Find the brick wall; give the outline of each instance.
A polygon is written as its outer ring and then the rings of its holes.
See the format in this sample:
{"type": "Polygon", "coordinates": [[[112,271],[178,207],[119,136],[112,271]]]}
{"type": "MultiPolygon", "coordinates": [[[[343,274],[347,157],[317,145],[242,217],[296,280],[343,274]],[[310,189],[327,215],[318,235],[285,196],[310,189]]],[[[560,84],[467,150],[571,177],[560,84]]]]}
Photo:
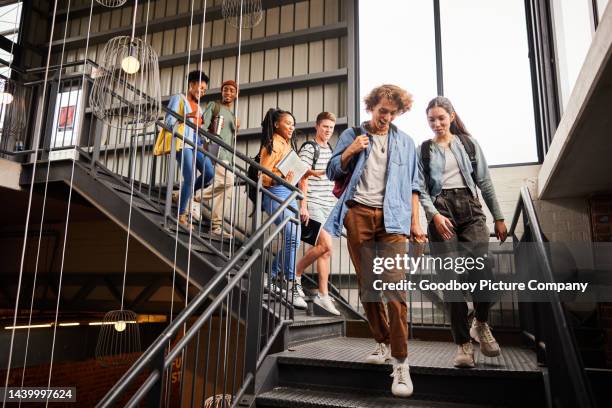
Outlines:
{"type": "MultiPolygon", "coordinates": [[[[600,197],[595,197],[590,200],[590,216],[593,238],[594,242],[612,242],[612,196],[604,196],[600,197]]],[[[605,337],[606,365],[612,368],[612,303],[600,303],[598,309],[601,327],[605,332],[605,337]]],[[[600,257],[596,262],[597,267],[610,269],[609,258],[600,257]]]]}
{"type": "MultiPolygon", "coordinates": [[[[102,367],[94,358],[85,361],[75,362],[65,362],[53,364],[51,387],[76,387],[76,394],[77,402],[62,404],[53,402],[52,407],[93,407],[120,378],[129,366],[125,365],[113,365],[102,367]]],[[[24,386],[46,386],[48,381],[49,365],[40,365],[27,368],[25,377],[24,386]]],[[[18,386],[21,382],[22,368],[13,368],[10,373],[9,386],[18,386]]],[[[149,373],[145,373],[137,379],[127,395],[131,396],[149,373]]],[[[40,403],[25,404],[21,407],[38,407],[40,403]]],[[[1,370],[0,378],[5,378],[7,370],[1,370]]],[[[126,397],[121,405],[128,401],[126,397]]],[[[137,358],[138,354],[132,357],[137,358]]]]}

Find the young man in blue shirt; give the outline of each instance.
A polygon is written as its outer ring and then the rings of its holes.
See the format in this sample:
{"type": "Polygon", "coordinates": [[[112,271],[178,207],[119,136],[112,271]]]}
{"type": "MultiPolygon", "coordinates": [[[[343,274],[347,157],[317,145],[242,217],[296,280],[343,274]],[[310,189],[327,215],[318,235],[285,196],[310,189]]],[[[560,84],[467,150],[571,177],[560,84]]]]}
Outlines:
{"type": "MultiPolygon", "coordinates": [[[[372,90],[365,99],[366,109],[371,115],[370,120],[363,123],[359,129],[359,135],[349,128],[341,134],[336,148],[327,168],[327,175],[330,180],[347,180],[346,187],[325,225],[325,229],[334,236],[340,236],[344,225],[346,229],[349,252],[356,271],[364,308],[373,335],[378,344],[376,348],[365,360],[370,363],[383,364],[393,356],[393,378],[392,393],[397,396],[408,397],[414,392],[407,361],[407,306],[404,292],[399,292],[387,298],[387,314],[384,304],[379,300],[364,298],[364,293],[372,290],[368,285],[376,279],[370,260],[363,256],[367,248],[365,244],[373,242],[389,247],[401,248],[406,246],[408,237],[420,242],[425,240],[425,235],[419,223],[419,205],[420,181],[415,144],[412,138],[395,127],[391,122],[412,107],[412,97],[408,92],[395,85],[382,85],[372,90]]],[[[395,277],[401,276],[403,272],[391,269],[391,274],[395,277]]]]}

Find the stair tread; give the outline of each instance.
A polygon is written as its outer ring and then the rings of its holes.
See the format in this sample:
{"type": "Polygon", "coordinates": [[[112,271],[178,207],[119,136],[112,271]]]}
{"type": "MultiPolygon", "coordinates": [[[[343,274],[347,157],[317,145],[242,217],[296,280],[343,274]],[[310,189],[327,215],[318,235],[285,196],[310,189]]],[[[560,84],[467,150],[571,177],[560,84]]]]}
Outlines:
{"type": "MultiPolygon", "coordinates": [[[[520,347],[502,346],[502,354],[498,357],[486,357],[479,352],[477,344],[475,356],[476,367],[471,369],[458,369],[453,367],[452,363],[456,349],[456,345],[449,342],[410,340],[408,345],[409,353],[408,361],[412,372],[427,373],[443,373],[447,375],[492,376],[541,376],[541,371],[537,364],[535,352],[520,347]]],[[[363,338],[338,337],[311,342],[294,347],[289,351],[278,353],[279,362],[299,364],[330,366],[347,366],[386,371],[390,371],[390,365],[374,365],[365,363],[363,358],[373,350],[375,343],[373,339],[363,338]]]]}
{"type": "Polygon", "coordinates": [[[480,405],[454,403],[437,401],[433,402],[409,398],[396,398],[388,396],[367,394],[363,394],[323,390],[319,390],[285,387],[278,387],[270,391],[260,394],[257,398],[257,402],[269,406],[313,407],[382,408],[440,408],[444,407],[453,408],[464,408],[477,407],[480,405]]]}

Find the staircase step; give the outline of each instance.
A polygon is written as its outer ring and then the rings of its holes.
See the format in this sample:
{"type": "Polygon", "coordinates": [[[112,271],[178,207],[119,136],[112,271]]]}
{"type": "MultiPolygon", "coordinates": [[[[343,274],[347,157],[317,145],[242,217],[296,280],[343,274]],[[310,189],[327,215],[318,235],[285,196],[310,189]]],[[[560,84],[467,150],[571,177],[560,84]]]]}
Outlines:
{"type": "Polygon", "coordinates": [[[319,340],[340,337],[346,335],[345,322],[343,317],[308,316],[305,311],[296,309],[294,313],[294,322],[289,326],[288,333],[288,346],[291,348],[297,345],[319,340]]]}
{"type": "Polygon", "coordinates": [[[296,407],[303,408],[317,408],[321,407],[338,408],[464,408],[483,407],[480,405],[472,405],[444,402],[427,401],[410,398],[397,398],[380,395],[353,393],[345,393],[334,391],[315,389],[309,389],[285,387],[278,387],[270,391],[261,394],[256,398],[257,408],[264,408],[273,407],[292,408],[296,407]]]}
{"type": "MultiPolygon", "coordinates": [[[[409,345],[409,357],[410,371],[415,387],[415,399],[484,404],[499,400],[508,405],[542,406],[544,402],[544,390],[542,373],[537,365],[535,354],[531,351],[515,347],[503,347],[501,357],[487,358],[477,351],[475,369],[458,369],[451,366],[456,347],[453,343],[410,340],[409,345]]],[[[337,337],[299,345],[277,355],[280,385],[297,388],[313,388],[334,386],[335,391],[358,391],[390,396],[392,364],[376,365],[364,363],[362,359],[372,351],[375,343],[372,339],[337,337]]]]}

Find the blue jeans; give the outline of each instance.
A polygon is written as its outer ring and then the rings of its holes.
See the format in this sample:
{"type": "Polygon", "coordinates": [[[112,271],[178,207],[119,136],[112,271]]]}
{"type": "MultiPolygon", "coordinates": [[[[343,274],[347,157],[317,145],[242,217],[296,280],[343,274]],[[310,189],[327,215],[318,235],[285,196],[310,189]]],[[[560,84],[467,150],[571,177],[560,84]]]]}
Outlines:
{"type": "MultiPolygon", "coordinates": [[[[296,254],[300,244],[301,228],[300,224],[295,224],[289,221],[284,228],[282,242],[282,249],[273,260],[272,267],[272,276],[277,277],[280,267],[281,260],[283,262],[282,269],[286,278],[293,281],[295,274],[295,262],[296,254]]],[[[273,186],[268,188],[269,191],[281,200],[285,200],[290,196],[291,192],[289,189],[283,186],[273,186]]],[[[264,209],[268,214],[272,214],[281,204],[264,194],[262,204],[264,209]]],[[[299,212],[296,200],[293,200],[289,206],[297,211],[298,216],[288,208],[284,210],[282,215],[275,220],[275,224],[278,224],[287,217],[295,217],[299,219],[299,212]]]]}
{"type": "Polygon", "coordinates": [[[200,173],[194,184],[192,181],[194,154],[194,149],[185,149],[184,152],[176,152],[177,164],[181,169],[183,178],[183,182],[181,190],[181,194],[179,210],[179,214],[184,214],[192,194],[192,192],[202,188],[210,183],[214,176],[214,169],[212,164],[210,158],[204,156],[199,150],[195,156],[197,169],[200,173]],[[184,165],[181,166],[181,159],[184,158],[184,165]]]}

